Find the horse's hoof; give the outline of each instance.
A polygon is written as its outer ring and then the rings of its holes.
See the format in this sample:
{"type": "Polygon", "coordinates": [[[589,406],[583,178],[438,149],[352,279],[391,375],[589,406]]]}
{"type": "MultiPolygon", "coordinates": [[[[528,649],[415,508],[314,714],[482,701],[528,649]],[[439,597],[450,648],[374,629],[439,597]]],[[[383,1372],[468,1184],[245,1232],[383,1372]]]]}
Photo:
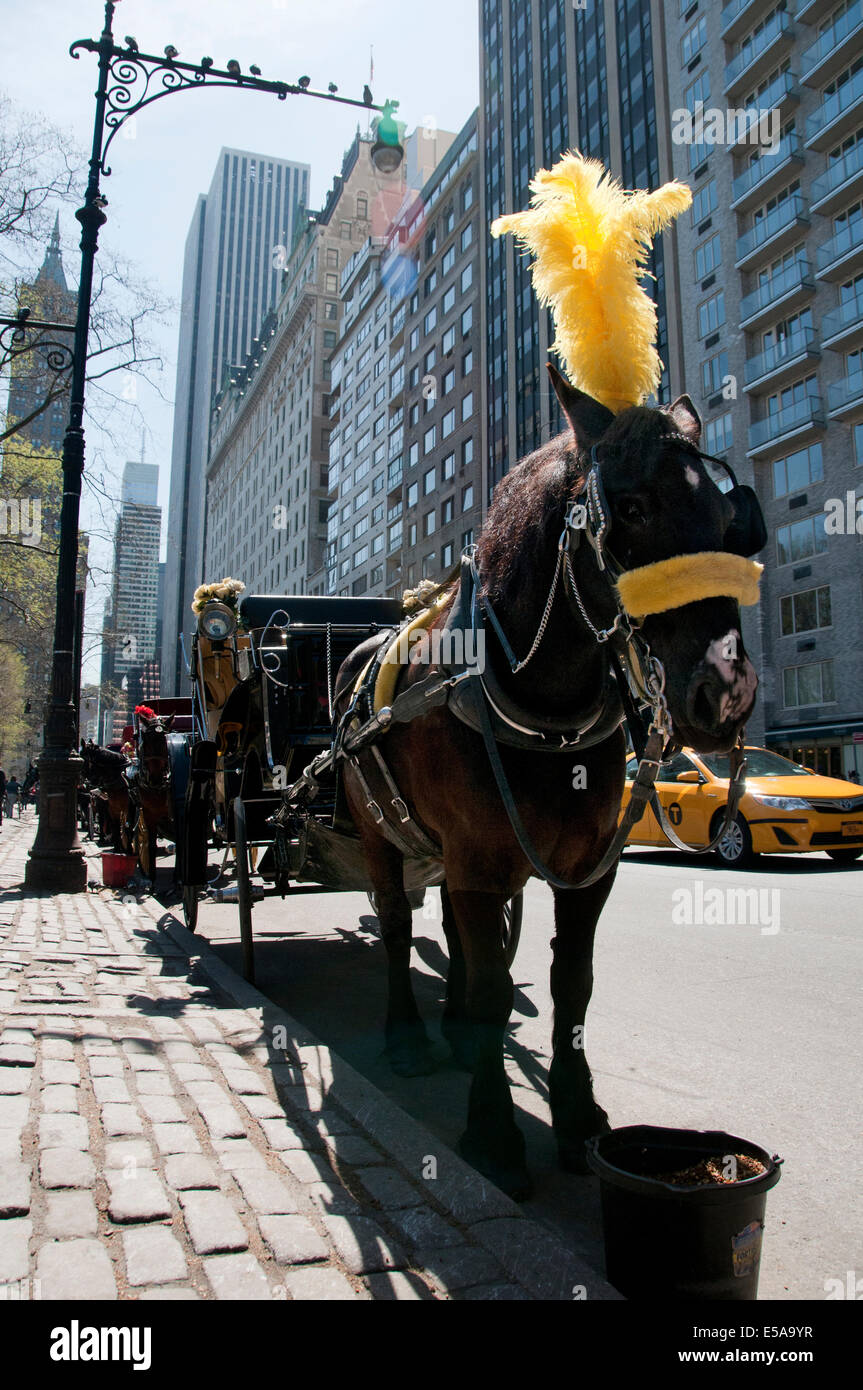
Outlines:
{"type": "Polygon", "coordinates": [[[515,1202],[524,1202],[531,1197],[534,1189],[530,1173],[524,1164],[518,1161],[511,1163],[501,1163],[483,1154],[479,1149],[465,1134],[458,1143],[458,1151],[467,1163],[501,1190],[515,1202]]]}

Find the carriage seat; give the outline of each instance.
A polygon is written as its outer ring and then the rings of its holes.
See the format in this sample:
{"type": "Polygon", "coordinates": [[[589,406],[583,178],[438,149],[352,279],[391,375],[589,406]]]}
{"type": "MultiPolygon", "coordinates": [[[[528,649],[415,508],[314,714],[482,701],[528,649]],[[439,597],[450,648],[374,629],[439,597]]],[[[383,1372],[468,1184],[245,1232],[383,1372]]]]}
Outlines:
{"type": "Polygon", "coordinates": [[[390,627],[400,623],[403,616],[401,599],[382,597],[335,597],[300,595],[245,595],[239,601],[239,613],[245,626],[252,630],[264,628],[275,612],[281,610],[287,614],[291,625],[324,628],[328,625],[353,628],[390,627]]]}

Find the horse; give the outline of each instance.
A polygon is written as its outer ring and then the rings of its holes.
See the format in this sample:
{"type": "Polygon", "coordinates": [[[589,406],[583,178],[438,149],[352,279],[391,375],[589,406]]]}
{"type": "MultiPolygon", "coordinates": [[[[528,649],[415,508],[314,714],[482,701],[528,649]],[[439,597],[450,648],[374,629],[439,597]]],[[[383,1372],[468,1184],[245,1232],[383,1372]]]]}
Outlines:
{"type": "MultiPolygon", "coordinates": [[[[344,788],[377,898],[380,927],[388,958],[387,1055],[399,1075],[425,1074],[435,1066],[410,981],[411,912],[403,884],[403,855],[379,821],[395,785],[414,824],[438,846],[446,877],[441,889],[444,931],[450,956],[442,1030],[457,1060],[473,1073],[460,1152],[469,1163],[519,1201],[531,1193],[524,1138],[516,1123],[502,1052],[514,995],[501,932],[504,906],[535,873],[553,883],[555,929],[550,983],[554,1010],[548,1094],[560,1165],[565,1171],[586,1173],[585,1141],[609,1128],[608,1115],[594,1097],[592,1075],[580,1040],[592,988],[596,925],[613,885],[618,860],[585,887],[569,888],[601,866],[617,831],[625,774],[622,698],[608,672],[623,616],[612,580],[608,536],[619,572],[686,555],[735,549],[740,517],[705,468],[699,415],[687,395],[667,407],[633,406],[615,414],[549,368],[568,428],[522,460],[498,484],[473,557],[478,600],[495,617],[486,642],[485,665],[526,729],[598,729],[557,753],[494,742],[521,823],[547,873],[539,875],[522,847],[500,793],[489,743],[445,704],[407,723],[391,724],[382,743],[391,784],[368,755],[343,767],[344,788]],[[582,520],[572,509],[594,474],[598,536],[570,530],[582,520]]],[[[654,695],[676,743],[705,751],[727,751],[738,745],[755,700],[757,677],[742,643],[738,601],[714,595],[633,622],[664,688],[654,695]]],[[[381,639],[372,637],[340,666],[336,687],[337,718],[348,710],[356,680],[381,639]]],[[[418,642],[400,677],[400,690],[409,690],[429,675],[430,651],[418,642]]],[[[445,626],[467,580],[465,568],[431,627],[445,626]]]]}
{"type": "Polygon", "coordinates": [[[130,810],[129,787],[123,774],[129,761],[122,753],[91,743],[81,743],[80,754],[84,762],[84,773],[89,792],[88,821],[91,806],[100,829],[100,839],[104,834],[106,824],[111,835],[114,851],[120,853],[127,853],[130,845],[130,810]]]}
{"type": "Polygon", "coordinates": [[[157,841],[159,833],[171,838],[175,836],[168,739],[174,720],[173,714],[165,718],[158,715],[152,718],[139,713],[139,741],[137,774],[130,781],[131,794],[135,807],[134,842],[141,873],[151,882],[155,879],[157,841]]]}

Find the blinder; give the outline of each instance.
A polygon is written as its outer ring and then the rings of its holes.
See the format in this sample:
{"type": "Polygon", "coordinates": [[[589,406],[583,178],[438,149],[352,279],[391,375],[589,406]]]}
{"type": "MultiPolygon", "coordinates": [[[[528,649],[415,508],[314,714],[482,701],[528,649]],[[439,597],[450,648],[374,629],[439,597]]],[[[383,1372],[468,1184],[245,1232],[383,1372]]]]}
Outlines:
{"type": "MultiPolygon", "coordinates": [[[[680,445],[699,458],[718,465],[729,475],[732,485],[723,495],[733,508],[733,516],[723,539],[723,550],[747,558],[758,553],[767,543],[767,528],[757,494],[751,486],[739,483],[731,466],[723,459],[706,454],[685,438],[680,437],[680,445]]],[[[609,568],[618,575],[622,568],[614,562],[607,549],[607,538],[611,525],[611,511],[605,494],[596,444],[591,447],[591,465],[581,500],[570,509],[567,520],[571,529],[586,530],[600,569],[609,568]]]]}

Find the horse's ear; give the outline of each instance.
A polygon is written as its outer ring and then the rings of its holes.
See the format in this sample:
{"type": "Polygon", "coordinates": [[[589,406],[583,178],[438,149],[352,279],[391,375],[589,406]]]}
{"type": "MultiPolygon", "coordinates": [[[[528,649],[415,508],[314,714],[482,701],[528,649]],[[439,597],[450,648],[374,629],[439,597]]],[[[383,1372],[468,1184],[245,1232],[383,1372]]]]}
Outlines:
{"type": "Polygon", "coordinates": [[[604,405],[568,382],[552,363],[547,362],[548,373],[562,410],[575,435],[576,441],[581,450],[588,450],[600,439],[614,419],[613,413],[604,405]]]}
{"type": "Polygon", "coordinates": [[[175,717],[175,711],[165,720],[163,722],[163,727],[166,732],[171,732],[175,717]]]}
{"type": "Polygon", "coordinates": [[[691,399],[687,394],[683,394],[673,403],[668,412],[680,432],[696,446],[700,442],[702,430],[702,423],[698,412],[691,399]]]}

